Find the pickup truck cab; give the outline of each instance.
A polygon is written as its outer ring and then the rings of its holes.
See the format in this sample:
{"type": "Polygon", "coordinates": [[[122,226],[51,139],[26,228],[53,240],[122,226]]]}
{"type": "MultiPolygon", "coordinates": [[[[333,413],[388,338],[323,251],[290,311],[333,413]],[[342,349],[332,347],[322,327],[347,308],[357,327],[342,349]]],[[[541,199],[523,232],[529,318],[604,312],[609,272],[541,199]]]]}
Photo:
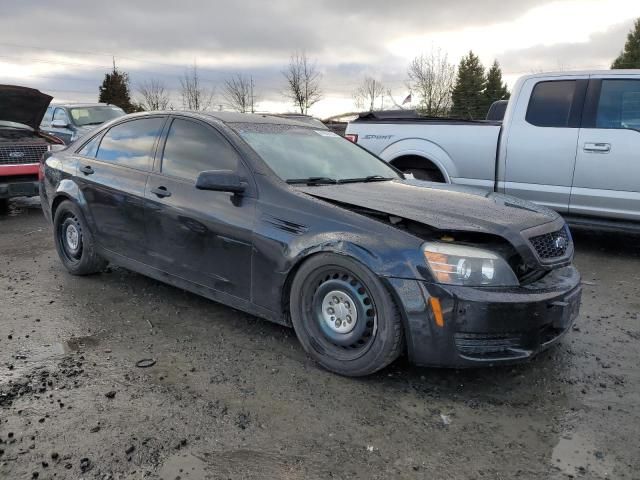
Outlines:
{"type": "Polygon", "coordinates": [[[117,106],[103,103],[90,103],[78,104],[58,104],[49,106],[40,125],[40,129],[62,140],[65,144],[69,144],[81,136],[91,131],[106,122],[125,115],[125,112],[117,106]]]}
{"type": "Polygon", "coordinates": [[[602,227],[640,229],[640,70],[610,70],[606,71],[548,73],[525,76],[517,81],[502,121],[472,121],[400,115],[389,112],[377,112],[363,115],[348,126],[345,136],[401,170],[421,179],[473,186],[517,196],[549,207],[561,213],[575,225],[596,225],[602,227]]]}

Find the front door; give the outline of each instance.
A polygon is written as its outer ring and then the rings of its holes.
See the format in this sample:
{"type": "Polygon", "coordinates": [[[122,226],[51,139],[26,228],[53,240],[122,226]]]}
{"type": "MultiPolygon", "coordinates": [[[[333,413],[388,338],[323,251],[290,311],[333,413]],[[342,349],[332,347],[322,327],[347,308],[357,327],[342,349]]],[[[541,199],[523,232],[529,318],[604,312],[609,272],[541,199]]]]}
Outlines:
{"type": "Polygon", "coordinates": [[[152,266],[161,270],[197,284],[246,300],[250,298],[252,241],[252,236],[255,213],[255,193],[250,189],[241,196],[231,193],[199,190],[195,188],[195,179],[200,172],[208,170],[230,170],[248,173],[235,150],[219,132],[209,125],[198,121],[175,117],[170,127],[157,171],[150,176],[145,193],[147,216],[147,235],[152,266]]]}
{"type": "Polygon", "coordinates": [[[96,234],[95,238],[101,247],[129,258],[146,263],[146,251],[144,197],[145,188],[152,164],[153,153],[167,117],[158,116],[120,123],[109,129],[102,137],[98,136],[91,140],[78,152],[77,179],[86,202],[89,215],[88,220],[96,234]]]}
{"type": "Polygon", "coordinates": [[[615,79],[593,79],[590,85],[590,100],[593,106],[585,112],[586,116],[580,131],[577,158],[570,207],[570,214],[605,217],[626,220],[640,221],[640,78],[636,75],[627,77],[621,76],[615,79]]]}

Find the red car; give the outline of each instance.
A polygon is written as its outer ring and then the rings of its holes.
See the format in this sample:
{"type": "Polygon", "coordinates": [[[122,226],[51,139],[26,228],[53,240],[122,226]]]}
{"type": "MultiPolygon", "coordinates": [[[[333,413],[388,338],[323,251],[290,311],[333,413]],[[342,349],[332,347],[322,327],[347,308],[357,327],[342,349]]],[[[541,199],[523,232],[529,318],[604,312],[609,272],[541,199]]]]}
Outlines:
{"type": "Polygon", "coordinates": [[[39,194],[38,180],[39,164],[43,154],[54,144],[62,144],[62,140],[40,131],[39,126],[52,97],[34,89],[18,86],[0,85],[0,210],[6,210],[10,198],[21,196],[35,196],[39,194]]]}

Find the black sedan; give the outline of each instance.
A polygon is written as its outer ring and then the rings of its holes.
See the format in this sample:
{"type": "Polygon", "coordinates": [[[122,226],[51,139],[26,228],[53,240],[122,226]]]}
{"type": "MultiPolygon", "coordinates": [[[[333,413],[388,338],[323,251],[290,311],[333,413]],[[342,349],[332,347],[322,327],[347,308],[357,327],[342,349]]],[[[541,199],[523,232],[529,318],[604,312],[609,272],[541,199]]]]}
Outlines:
{"type": "Polygon", "coordinates": [[[53,222],[55,246],[67,271],[79,275],[97,273],[111,262],[269,320],[293,327],[305,350],[325,368],[344,375],[366,375],[383,368],[404,352],[418,365],[463,366],[498,364],[525,360],[557,341],[569,328],[578,313],[581,291],[579,274],[572,265],[573,247],[570,232],[561,217],[548,209],[504,195],[409,179],[373,155],[331,132],[288,119],[263,115],[158,112],[121,117],[61,151],[47,153],[40,169],[43,212],[53,222]]]}

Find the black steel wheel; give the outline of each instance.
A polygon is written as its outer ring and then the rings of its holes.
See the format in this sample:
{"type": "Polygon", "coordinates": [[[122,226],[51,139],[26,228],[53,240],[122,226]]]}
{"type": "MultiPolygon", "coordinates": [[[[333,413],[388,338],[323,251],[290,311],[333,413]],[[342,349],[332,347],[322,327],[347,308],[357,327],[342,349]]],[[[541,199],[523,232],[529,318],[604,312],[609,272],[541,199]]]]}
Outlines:
{"type": "Polygon", "coordinates": [[[107,264],[96,252],[93,239],[80,210],[72,201],[63,201],[56,210],[54,220],[54,237],[56,249],[61,260],[67,270],[71,273],[77,275],[85,275],[100,272],[107,264]]]}
{"type": "Polygon", "coordinates": [[[346,257],[332,254],[320,254],[310,258],[300,268],[293,282],[290,301],[292,319],[297,335],[306,351],[327,369],[348,376],[366,375],[376,371],[393,361],[400,353],[402,346],[402,328],[399,314],[393,300],[384,286],[374,274],[357,262],[346,257]]]}

